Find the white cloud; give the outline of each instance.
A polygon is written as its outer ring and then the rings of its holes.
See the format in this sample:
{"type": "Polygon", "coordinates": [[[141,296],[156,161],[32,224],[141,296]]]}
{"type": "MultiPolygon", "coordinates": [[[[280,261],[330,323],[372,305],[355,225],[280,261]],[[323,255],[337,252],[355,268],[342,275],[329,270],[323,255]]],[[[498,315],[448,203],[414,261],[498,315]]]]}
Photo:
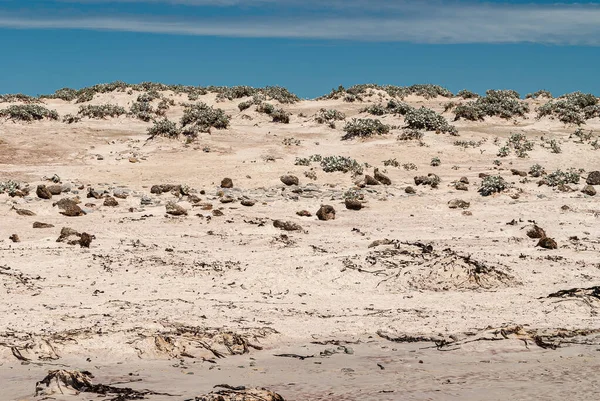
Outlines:
{"type": "MultiPolygon", "coordinates": [[[[0,27],[30,29],[79,29],[121,31],[184,35],[236,37],[331,39],[339,39],[369,41],[398,41],[420,43],[512,43],[527,42],[553,44],[600,45],[600,6],[591,5],[505,5],[450,3],[426,3],[397,3],[395,10],[383,16],[370,15],[352,16],[341,13],[339,17],[320,16],[313,14],[309,17],[245,17],[198,19],[145,17],[137,16],[106,16],[88,17],[66,16],[48,17],[0,13],[0,27]]],[[[220,0],[175,0],[201,3],[220,0]]],[[[367,8],[369,3],[358,0],[352,0],[356,7],[360,2],[367,8]]],[[[391,7],[393,2],[383,1],[391,7]]]]}

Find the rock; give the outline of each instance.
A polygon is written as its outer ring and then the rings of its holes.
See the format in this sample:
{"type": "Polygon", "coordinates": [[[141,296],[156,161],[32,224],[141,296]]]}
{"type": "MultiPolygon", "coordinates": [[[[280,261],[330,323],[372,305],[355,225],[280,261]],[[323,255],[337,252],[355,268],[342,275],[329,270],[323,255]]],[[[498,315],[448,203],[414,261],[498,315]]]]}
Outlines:
{"type": "Polygon", "coordinates": [[[380,182],[378,181],[373,177],[369,175],[365,175],[364,181],[365,185],[380,185],[380,182]]]}
{"type": "Polygon", "coordinates": [[[104,201],[103,205],[109,207],[114,207],[119,205],[118,201],[114,198],[110,196],[106,196],[104,200],[104,201]]]}
{"type": "Polygon", "coordinates": [[[47,187],[48,191],[53,195],[60,195],[62,192],[62,185],[58,185],[58,184],[56,185],[51,185],[47,187]]]}
{"type": "Polygon", "coordinates": [[[482,179],[487,177],[490,175],[486,173],[479,173],[478,177],[482,179]]]}
{"type": "Polygon", "coordinates": [[[296,212],[296,215],[303,217],[311,217],[312,215],[309,211],[305,210],[301,210],[296,212]]]}
{"type": "Polygon", "coordinates": [[[129,162],[132,163],[137,163],[139,162],[138,158],[134,157],[129,157],[129,162]]]}
{"type": "Polygon", "coordinates": [[[387,239],[382,239],[380,240],[376,240],[372,242],[372,243],[368,245],[368,248],[373,248],[379,246],[386,245],[390,245],[394,244],[394,241],[387,239]]]}
{"type": "Polygon", "coordinates": [[[72,189],[71,184],[67,183],[65,183],[61,185],[61,192],[63,193],[67,192],[71,192],[72,189]]]}
{"type": "Polygon", "coordinates": [[[160,195],[160,194],[168,192],[173,192],[177,195],[179,193],[181,193],[181,185],[169,184],[161,184],[159,185],[153,185],[151,188],[151,193],[160,195]]]}
{"type": "Polygon", "coordinates": [[[325,220],[323,221],[331,220],[335,219],[335,215],[336,213],[334,208],[330,205],[322,205],[318,211],[317,210],[316,214],[319,220],[325,220]]]}
{"type": "Polygon", "coordinates": [[[459,180],[460,183],[469,184],[469,182],[468,178],[463,176],[463,178],[462,176],[459,180]]]}
{"type": "Polygon", "coordinates": [[[557,244],[555,240],[551,238],[547,237],[542,237],[544,238],[541,238],[536,246],[538,246],[547,249],[557,249],[557,244]]]}
{"type": "Polygon", "coordinates": [[[557,186],[557,189],[562,192],[574,192],[575,190],[571,187],[569,185],[563,184],[561,184],[557,186]]]}
{"type": "Polygon", "coordinates": [[[40,228],[38,229],[46,228],[50,228],[54,227],[54,225],[47,223],[37,222],[37,221],[33,223],[33,228],[40,228]]]}
{"type": "Polygon", "coordinates": [[[288,186],[295,185],[299,185],[299,178],[293,175],[284,175],[280,177],[281,182],[284,184],[288,186]]]}
{"type": "Polygon", "coordinates": [[[169,202],[165,205],[166,209],[166,213],[174,216],[178,216],[187,215],[187,210],[181,206],[173,202],[169,202]]]}
{"type": "Polygon", "coordinates": [[[87,198],[101,199],[102,197],[102,195],[98,192],[96,191],[92,188],[88,188],[87,198]]]}
{"type": "Polygon", "coordinates": [[[362,206],[361,200],[348,198],[346,199],[345,200],[345,205],[347,209],[352,210],[361,210],[362,206]]]}
{"type": "Polygon", "coordinates": [[[50,199],[52,198],[52,194],[51,193],[45,185],[38,185],[36,191],[37,196],[42,199],[50,199]]]}
{"type": "Polygon", "coordinates": [[[416,192],[414,188],[410,186],[407,186],[405,189],[405,193],[410,194],[415,194],[416,192]]]}
{"type": "Polygon", "coordinates": [[[70,199],[64,199],[63,202],[57,203],[62,210],[60,213],[64,215],[69,217],[73,217],[85,215],[85,213],[76,203],[76,202],[70,199]]]}
{"type": "Polygon", "coordinates": [[[542,238],[546,237],[546,234],[544,230],[540,227],[535,224],[531,227],[530,227],[526,233],[526,235],[530,238],[534,239],[535,238],[542,238]]]}
{"type": "Polygon", "coordinates": [[[20,239],[18,235],[16,234],[12,234],[9,238],[13,243],[16,243],[20,242],[20,239]]]}
{"type": "Polygon", "coordinates": [[[221,203],[232,203],[234,200],[234,198],[230,196],[223,196],[220,200],[221,203]]]}
{"type": "Polygon", "coordinates": [[[126,199],[129,195],[129,190],[121,188],[115,188],[113,191],[113,196],[120,199],[126,199]]]}
{"type": "Polygon", "coordinates": [[[273,226],[282,230],[289,231],[302,231],[302,227],[296,223],[290,221],[274,220],[273,222],[273,226]]]}
{"type": "Polygon", "coordinates": [[[188,200],[189,202],[194,204],[199,203],[203,200],[202,199],[196,195],[192,194],[188,195],[188,200]]]}
{"type": "Polygon", "coordinates": [[[596,195],[596,191],[594,187],[591,185],[587,185],[580,191],[583,193],[590,196],[594,196],[596,195]]]}
{"type": "Polygon", "coordinates": [[[80,237],[79,244],[82,248],[84,247],[89,248],[93,238],[93,236],[85,232],[83,232],[80,237]]]}
{"type": "Polygon", "coordinates": [[[17,209],[15,208],[16,213],[22,216],[35,216],[36,214],[32,211],[25,209],[17,209]]]}
{"type": "Polygon", "coordinates": [[[380,172],[378,168],[375,168],[374,171],[374,178],[379,182],[384,185],[391,185],[391,180],[385,175],[380,172]]]}
{"type": "Polygon", "coordinates": [[[58,208],[62,209],[68,206],[73,203],[79,204],[81,202],[80,201],[79,197],[75,197],[73,198],[64,198],[62,199],[57,202],[53,203],[53,206],[57,206],[58,208]]]}
{"type": "Polygon", "coordinates": [[[254,200],[248,199],[243,199],[241,202],[242,205],[245,206],[249,207],[254,206],[256,202],[254,200]]]}
{"type": "Polygon", "coordinates": [[[224,178],[221,182],[221,188],[233,188],[233,182],[231,178],[224,178]]]}
{"type": "Polygon", "coordinates": [[[77,241],[78,241],[80,237],[80,233],[68,227],[62,227],[60,235],[56,242],[68,242],[69,238],[72,237],[77,237],[77,241]]]}
{"type": "Polygon", "coordinates": [[[586,180],[586,184],[591,185],[600,185],[600,171],[593,171],[589,173],[587,178],[586,180]]]}
{"type": "Polygon", "coordinates": [[[140,200],[140,204],[143,205],[152,205],[152,203],[153,203],[151,198],[145,195],[143,195],[140,200]]]}
{"type": "Polygon", "coordinates": [[[467,210],[463,210],[462,213],[462,215],[468,216],[472,216],[472,212],[467,210]]]}
{"type": "Polygon", "coordinates": [[[212,213],[213,216],[218,217],[224,216],[224,214],[221,210],[217,209],[215,210],[213,210],[212,213]]]}
{"type": "Polygon", "coordinates": [[[415,185],[429,185],[433,188],[437,188],[437,187],[440,182],[440,178],[436,174],[430,173],[427,177],[423,176],[415,176],[414,179],[415,185]]]}
{"type": "Polygon", "coordinates": [[[515,169],[512,169],[510,170],[513,175],[516,175],[521,177],[525,177],[529,174],[525,171],[523,171],[515,169]]]}
{"type": "MultiPolygon", "coordinates": [[[[220,390],[196,397],[195,397],[194,401],[271,401],[285,401],[281,395],[263,388],[250,388],[240,387],[240,388],[220,390]]],[[[214,386],[217,387],[226,387],[224,386],[214,386]]]]}
{"type": "Polygon", "coordinates": [[[468,191],[468,185],[462,182],[457,182],[455,185],[455,189],[458,190],[464,191],[468,191]]]}
{"type": "Polygon", "coordinates": [[[448,202],[448,204],[449,208],[454,209],[458,208],[465,209],[469,208],[470,207],[470,203],[460,199],[454,199],[448,202]]]}

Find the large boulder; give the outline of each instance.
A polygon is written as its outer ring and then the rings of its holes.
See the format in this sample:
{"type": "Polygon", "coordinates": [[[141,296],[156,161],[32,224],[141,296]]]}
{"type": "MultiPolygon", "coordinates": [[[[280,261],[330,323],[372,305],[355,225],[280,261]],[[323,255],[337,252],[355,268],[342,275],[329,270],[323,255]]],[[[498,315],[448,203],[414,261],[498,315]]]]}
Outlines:
{"type": "Polygon", "coordinates": [[[293,175],[284,175],[280,177],[281,182],[284,184],[288,186],[295,185],[299,185],[299,178],[293,175]]]}
{"type": "Polygon", "coordinates": [[[589,185],[600,185],[600,171],[593,171],[588,174],[586,181],[586,183],[589,185]]]}
{"type": "Polygon", "coordinates": [[[38,185],[36,191],[37,196],[42,199],[50,199],[52,198],[52,194],[45,185],[38,185]]]}

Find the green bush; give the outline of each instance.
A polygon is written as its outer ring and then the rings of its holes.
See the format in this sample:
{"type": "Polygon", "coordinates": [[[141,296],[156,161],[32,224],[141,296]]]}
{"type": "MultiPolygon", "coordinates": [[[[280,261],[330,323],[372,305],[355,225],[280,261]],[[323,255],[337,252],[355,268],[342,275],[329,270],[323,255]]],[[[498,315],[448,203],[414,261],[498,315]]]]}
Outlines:
{"type": "Polygon", "coordinates": [[[81,117],[71,114],[66,114],[68,115],[64,115],[62,121],[65,123],[69,124],[76,123],[81,121],[81,117]]]}
{"type": "Polygon", "coordinates": [[[562,122],[566,124],[573,124],[578,125],[585,124],[586,120],[592,118],[600,116],[600,105],[598,105],[598,99],[592,94],[587,94],[579,92],[575,92],[563,95],[556,99],[550,101],[537,109],[538,115],[538,119],[547,116],[553,118],[557,118],[562,122]]]}
{"type": "Polygon", "coordinates": [[[533,177],[540,177],[545,174],[545,170],[540,164],[536,164],[532,166],[531,166],[529,170],[529,174],[533,177]]]}
{"type": "Polygon", "coordinates": [[[70,102],[70,101],[75,100],[78,96],[78,91],[74,89],[70,88],[62,88],[55,91],[54,94],[48,95],[44,95],[40,96],[41,98],[58,99],[59,99],[70,102]]]}
{"type": "Polygon", "coordinates": [[[439,97],[451,97],[454,95],[449,90],[438,85],[426,84],[419,84],[406,87],[388,85],[366,84],[359,84],[346,89],[346,88],[340,85],[337,89],[333,89],[329,94],[317,98],[317,100],[330,99],[343,99],[347,101],[363,100],[363,98],[371,90],[380,90],[388,94],[390,97],[402,99],[409,95],[415,95],[424,97],[428,99],[439,97]]]}
{"type": "Polygon", "coordinates": [[[0,103],[5,102],[7,103],[18,102],[29,104],[34,103],[39,103],[41,99],[27,95],[19,93],[15,94],[12,94],[0,95],[0,103]]]}
{"type": "Polygon", "coordinates": [[[228,127],[230,122],[230,118],[223,110],[218,108],[216,109],[203,103],[196,104],[187,105],[184,110],[184,114],[181,120],[182,127],[193,126],[197,128],[201,132],[210,132],[211,127],[218,129],[224,129],[228,127]]]}
{"type": "Polygon", "coordinates": [[[509,90],[487,90],[486,96],[477,98],[477,100],[463,104],[455,108],[455,122],[461,118],[473,121],[483,120],[485,116],[498,116],[505,119],[516,117],[524,117],[529,110],[529,105],[525,102],[520,100],[520,96],[517,91],[509,90]]]}
{"type": "Polygon", "coordinates": [[[407,112],[405,116],[405,121],[408,128],[415,129],[423,129],[429,131],[433,131],[453,134],[457,134],[457,128],[449,124],[445,118],[433,110],[423,107],[416,109],[412,109],[407,112]]]}
{"type": "Polygon", "coordinates": [[[383,124],[380,120],[374,119],[357,119],[355,118],[351,121],[347,122],[343,130],[347,133],[342,137],[342,140],[346,140],[351,139],[355,137],[370,137],[374,135],[381,135],[389,133],[390,129],[389,125],[383,124]]]}
{"type": "Polygon", "coordinates": [[[483,179],[482,184],[478,191],[482,196],[487,196],[504,191],[508,186],[505,180],[500,176],[488,176],[483,179]]]}
{"type": "Polygon", "coordinates": [[[457,93],[457,97],[461,97],[464,99],[475,99],[480,97],[480,95],[471,91],[464,89],[462,90],[461,90],[457,93]]]}
{"type": "Polygon", "coordinates": [[[152,120],[155,112],[151,105],[148,101],[141,101],[137,100],[139,101],[133,103],[130,109],[130,114],[135,117],[143,121],[148,122],[152,120]]]}
{"type": "Polygon", "coordinates": [[[398,140],[404,141],[411,140],[419,140],[423,139],[424,135],[424,133],[416,129],[404,129],[402,133],[398,138],[398,140]]]}
{"type": "Polygon", "coordinates": [[[406,103],[405,102],[394,99],[390,99],[387,105],[387,108],[391,114],[396,114],[405,116],[409,111],[414,110],[414,108],[406,103]]]}
{"type": "Polygon", "coordinates": [[[26,104],[24,105],[12,105],[5,109],[0,110],[0,117],[5,117],[9,119],[29,122],[32,121],[45,119],[54,120],[58,120],[59,116],[55,110],[50,110],[43,106],[35,104],[26,104]]]}
{"type": "Polygon", "coordinates": [[[580,174],[575,169],[571,168],[565,172],[559,169],[547,175],[544,180],[547,185],[553,187],[572,183],[573,184],[578,184],[580,179],[580,174]]]}
{"type": "Polygon", "coordinates": [[[354,159],[349,157],[339,156],[327,156],[322,159],[320,163],[323,171],[328,172],[351,172],[354,174],[363,174],[363,166],[354,159]]]}
{"type": "Polygon", "coordinates": [[[530,93],[526,95],[526,99],[537,99],[541,97],[545,97],[551,99],[553,98],[552,93],[546,90],[539,90],[533,93],[530,93]]]}
{"type": "Polygon", "coordinates": [[[88,105],[80,106],[79,109],[78,114],[84,117],[99,119],[103,119],[107,117],[117,117],[121,115],[126,114],[126,110],[120,106],[108,104],[102,105],[88,105]]]}
{"type": "Polygon", "coordinates": [[[372,115],[381,116],[385,115],[389,112],[387,108],[383,107],[380,103],[376,105],[371,105],[364,108],[359,111],[361,113],[368,113],[372,115]]]}
{"type": "Polygon", "coordinates": [[[315,121],[321,124],[328,124],[331,128],[335,128],[335,122],[344,120],[346,118],[345,114],[337,110],[333,109],[327,110],[322,108],[316,113],[315,121]]]}
{"type": "Polygon", "coordinates": [[[176,123],[167,119],[161,119],[163,120],[156,121],[152,127],[148,128],[148,136],[149,134],[151,139],[157,136],[162,136],[170,138],[174,138],[179,136],[180,132],[177,127],[176,123]]]}
{"type": "Polygon", "coordinates": [[[283,123],[288,124],[290,121],[290,113],[280,108],[277,108],[270,114],[272,118],[272,121],[278,123],[283,123]]]}

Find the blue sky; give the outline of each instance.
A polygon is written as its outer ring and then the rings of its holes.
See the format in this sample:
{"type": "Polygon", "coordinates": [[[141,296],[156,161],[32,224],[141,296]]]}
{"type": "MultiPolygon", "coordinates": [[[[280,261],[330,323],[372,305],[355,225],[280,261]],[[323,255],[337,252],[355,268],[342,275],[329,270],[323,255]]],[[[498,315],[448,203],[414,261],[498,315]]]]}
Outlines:
{"type": "Polygon", "coordinates": [[[512,88],[524,93],[546,88],[556,95],[577,90],[600,94],[600,5],[596,2],[509,1],[389,0],[11,0],[0,0],[0,45],[2,49],[0,93],[21,92],[31,94],[49,93],[61,87],[79,87],[117,80],[131,82],[154,81],[195,85],[282,85],[303,97],[318,96],[341,84],[372,83],[403,85],[435,83],[456,91],[465,88],[479,92],[492,88],[512,88]]]}

